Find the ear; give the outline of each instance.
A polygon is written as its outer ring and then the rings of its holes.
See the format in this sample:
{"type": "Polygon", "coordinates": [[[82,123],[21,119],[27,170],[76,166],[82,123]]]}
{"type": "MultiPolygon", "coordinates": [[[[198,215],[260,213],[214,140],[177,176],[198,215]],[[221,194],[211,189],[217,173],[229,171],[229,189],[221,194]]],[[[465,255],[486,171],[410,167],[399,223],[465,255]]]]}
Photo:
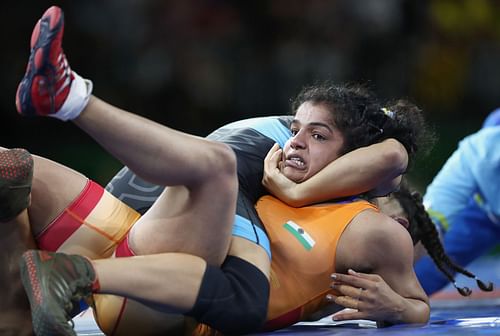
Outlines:
{"type": "Polygon", "coordinates": [[[408,230],[410,226],[409,220],[403,217],[398,216],[394,216],[393,219],[400,223],[400,224],[408,230]]]}

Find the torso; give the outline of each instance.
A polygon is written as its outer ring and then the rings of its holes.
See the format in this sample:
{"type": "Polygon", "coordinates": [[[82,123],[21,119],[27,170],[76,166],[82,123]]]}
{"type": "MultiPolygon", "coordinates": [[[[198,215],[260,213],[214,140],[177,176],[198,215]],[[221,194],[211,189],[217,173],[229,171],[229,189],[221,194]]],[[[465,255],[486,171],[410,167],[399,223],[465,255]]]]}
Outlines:
{"type": "Polygon", "coordinates": [[[368,209],[376,209],[374,205],[364,201],[336,203],[299,208],[293,208],[270,196],[265,196],[259,200],[256,207],[271,241],[271,246],[273,255],[271,267],[271,292],[266,330],[282,328],[307,318],[310,314],[322,309],[327,303],[324,298],[330,290],[330,275],[337,270],[335,263],[338,244],[342,234],[353,218],[361,212],[368,209]]]}

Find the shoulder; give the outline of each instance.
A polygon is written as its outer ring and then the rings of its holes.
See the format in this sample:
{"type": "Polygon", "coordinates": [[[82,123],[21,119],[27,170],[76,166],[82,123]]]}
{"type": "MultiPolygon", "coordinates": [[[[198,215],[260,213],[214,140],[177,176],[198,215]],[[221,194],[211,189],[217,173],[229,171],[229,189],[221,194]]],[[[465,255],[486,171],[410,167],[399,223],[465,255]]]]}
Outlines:
{"type": "Polygon", "coordinates": [[[405,232],[406,230],[403,226],[392,218],[382,212],[372,208],[361,212],[353,218],[352,225],[356,226],[360,230],[364,232],[363,236],[368,236],[368,233],[373,234],[384,234],[388,232],[394,233],[397,232],[405,232]]]}
{"type": "Polygon", "coordinates": [[[407,230],[402,225],[383,213],[370,209],[361,212],[353,218],[341,236],[337,247],[336,266],[340,272],[345,271],[350,268],[363,271],[368,273],[386,267],[385,263],[402,267],[406,264],[412,264],[413,256],[413,246],[411,238],[407,230]]]}
{"type": "Polygon", "coordinates": [[[457,151],[461,160],[460,162],[474,169],[474,167],[494,166],[496,168],[500,163],[500,152],[497,148],[500,141],[500,126],[495,126],[482,129],[475,133],[468,136],[461,140],[457,151]]]}
{"type": "Polygon", "coordinates": [[[496,147],[495,145],[500,141],[500,127],[490,127],[482,129],[474,133],[467,136],[460,141],[460,148],[471,146],[480,149],[492,149],[496,147]]]}
{"type": "Polygon", "coordinates": [[[372,256],[376,257],[377,252],[388,255],[413,253],[413,244],[408,230],[392,218],[380,212],[369,210],[362,212],[355,217],[350,225],[356,233],[367,258],[372,256]]]}

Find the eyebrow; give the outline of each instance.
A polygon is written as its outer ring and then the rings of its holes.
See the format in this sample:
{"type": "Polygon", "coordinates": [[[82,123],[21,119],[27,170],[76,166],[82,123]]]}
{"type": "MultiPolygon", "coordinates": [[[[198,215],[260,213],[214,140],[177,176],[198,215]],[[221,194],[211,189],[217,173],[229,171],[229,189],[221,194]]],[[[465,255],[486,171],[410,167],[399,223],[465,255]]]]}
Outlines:
{"type": "MultiPolygon", "coordinates": [[[[334,133],[332,127],[329,125],[325,123],[319,122],[312,122],[307,124],[308,127],[322,127],[327,129],[332,133],[334,133]]],[[[302,124],[299,120],[295,119],[293,119],[291,124],[298,124],[302,125],[302,124]]]]}

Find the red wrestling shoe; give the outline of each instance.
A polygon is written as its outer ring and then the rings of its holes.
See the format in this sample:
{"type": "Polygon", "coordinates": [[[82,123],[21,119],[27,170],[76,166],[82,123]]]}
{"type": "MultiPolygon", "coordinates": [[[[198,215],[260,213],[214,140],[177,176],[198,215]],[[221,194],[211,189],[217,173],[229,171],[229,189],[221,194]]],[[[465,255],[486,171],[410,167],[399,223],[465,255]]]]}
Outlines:
{"type": "Polygon", "coordinates": [[[0,222],[5,222],[15,217],[23,210],[27,208],[29,204],[33,173],[33,159],[30,153],[24,149],[17,148],[0,151],[0,222]]]}
{"type": "Polygon", "coordinates": [[[74,119],[87,104],[90,93],[85,80],[71,71],[62,48],[62,41],[64,29],[64,14],[59,7],[51,6],[43,15],[34,28],[31,38],[31,51],[25,75],[19,85],[16,94],[16,109],[23,116],[52,116],[64,120],[74,119]],[[75,95],[72,91],[77,91],[76,96],[75,95]]]}
{"type": "Polygon", "coordinates": [[[20,262],[21,279],[30,303],[33,328],[37,336],[68,335],[76,335],[72,325],[71,314],[75,303],[83,299],[93,306],[92,291],[98,287],[95,272],[89,260],[81,256],[35,250],[28,250],[22,256],[20,262]]]}

